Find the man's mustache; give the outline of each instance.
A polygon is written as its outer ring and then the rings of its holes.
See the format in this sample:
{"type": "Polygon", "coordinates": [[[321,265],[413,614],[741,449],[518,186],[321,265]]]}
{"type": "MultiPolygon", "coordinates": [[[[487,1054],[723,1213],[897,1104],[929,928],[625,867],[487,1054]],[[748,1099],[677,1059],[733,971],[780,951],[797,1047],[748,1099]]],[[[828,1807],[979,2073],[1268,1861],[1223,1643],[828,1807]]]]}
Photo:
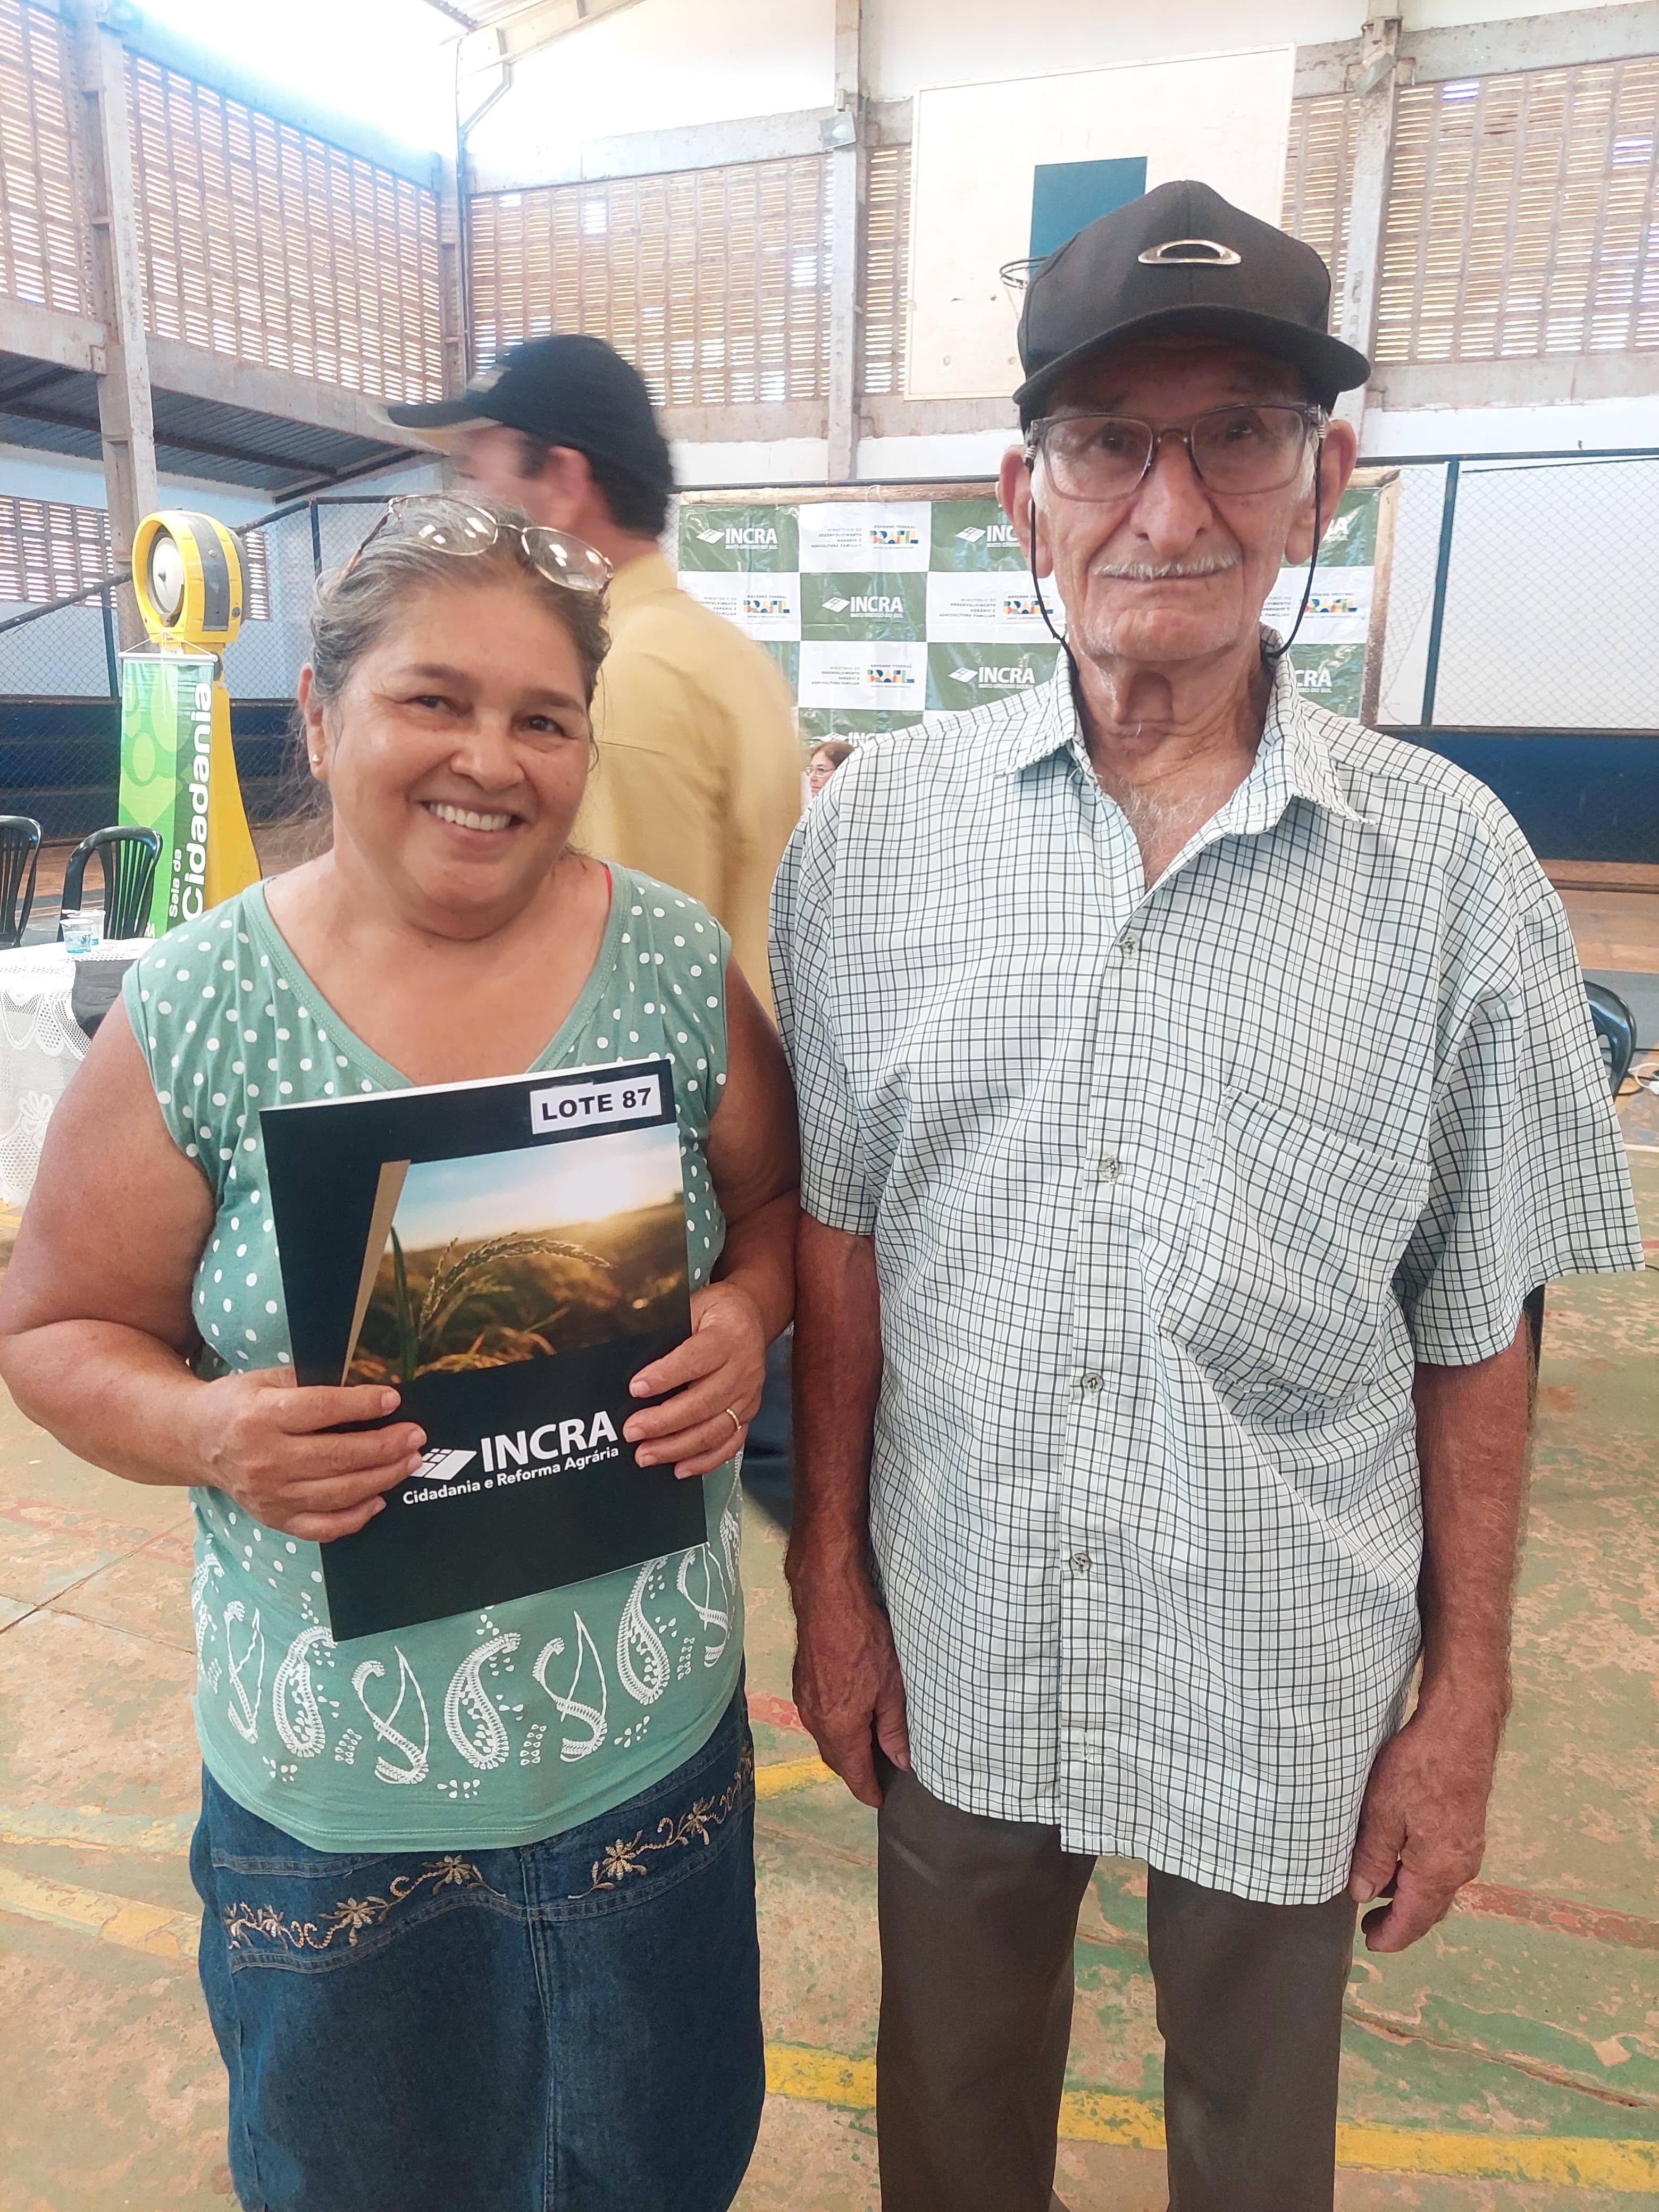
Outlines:
{"type": "Polygon", "coordinates": [[[1100,577],[1140,581],[1203,578],[1228,572],[1241,564],[1238,554],[1218,554],[1166,562],[1102,562],[1096,564],[1092,573],[1100,577]]]}

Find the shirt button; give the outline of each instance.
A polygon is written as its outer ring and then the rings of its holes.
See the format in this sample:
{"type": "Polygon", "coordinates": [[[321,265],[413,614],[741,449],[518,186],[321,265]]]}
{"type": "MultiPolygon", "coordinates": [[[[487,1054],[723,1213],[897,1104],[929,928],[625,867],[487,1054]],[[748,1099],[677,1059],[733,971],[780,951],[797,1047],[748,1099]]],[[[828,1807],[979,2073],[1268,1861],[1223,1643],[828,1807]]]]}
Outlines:
{"type": "Polygon", "coordinates": [[[1097,1173],[1101,1181],[1109,1183],[1115,1181],[1120,1174],[1121,1164],[1119,1159],[1110,1156],[1097,1162],[1097,1173]]]}
{"type": "Polygon", "coordinates": [[[1085,1552],[1079,1552],[1072,1555],[1068,1562],[1071,1570],[1079,1572],[1087,1571],[1091,1564],[1090,1555],[1085,1552]]]}
{"type": "Polygon", "coordinates": [[[1079,1389],[1086,1394],[1097,1393],[1103,1388],[1103,1377],[1100,1373],[1089,1373],[1080,1378],[1079,1389]]]}
{"type": "Polygon", "coordinates": [[[1124,937],[1120,940],[1120,951],[1121,957],[1126,961],[1132,961],[1137,957],[1141,941],[1137,936],[1131,934],[1124,937]]]}

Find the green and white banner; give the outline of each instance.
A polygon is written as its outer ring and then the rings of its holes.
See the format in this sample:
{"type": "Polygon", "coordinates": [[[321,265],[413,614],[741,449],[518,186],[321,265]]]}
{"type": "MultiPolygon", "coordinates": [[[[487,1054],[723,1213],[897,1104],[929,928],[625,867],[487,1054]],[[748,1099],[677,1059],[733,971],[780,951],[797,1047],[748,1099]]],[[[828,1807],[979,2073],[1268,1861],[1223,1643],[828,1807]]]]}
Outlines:
{"type": "MultiPolygon", "coordinates": [[[[896,501],[803,501],[797,504],[683,501],[679,525],[679,582],[688,592],[765,645],[782,667],[796,698],[804,738],[858,735],[910,726],[1034,688],[1051,677],[1060,651],[1043,621],[1024,552],[996,501],[988,498],[896,501]]],[[[1377,494],[1370,489],[1348,493],[1326,538],[1310,606],[1291,659],[1307,696],[1343,714],[1359,712],[1375,573],[1377,494]]],[[[1296,619],[1306,572],[1285,570],[1268,601],[1264,618],[1284,631],[1296,619]]],[[[1061,611],[1050,591],[1048,610],[1059,623],[1061,611]]]]}
{"type": "Polygon", "coordinates": [[[150,914],[157,935],[204,911],[207,900],[216,661],[211,656],[130,653],[123,655],[119,821],[156,830],[161,840],[150,914]]]}
{"type": "MultiPolygon", "coordinates": [[[[1323,538],[1307,611],[1289,657],[1299,685],[1307,696],[1337,714],[1356,717],[1360,714],[1374,593],[1380,495],[1374,488],[1348,490],[1323,538]]],[[[1264,619],[1285,635],[1295,621],[1307,581],[1305,568],[1284,571],[1264,609],[1264,619]]]]}

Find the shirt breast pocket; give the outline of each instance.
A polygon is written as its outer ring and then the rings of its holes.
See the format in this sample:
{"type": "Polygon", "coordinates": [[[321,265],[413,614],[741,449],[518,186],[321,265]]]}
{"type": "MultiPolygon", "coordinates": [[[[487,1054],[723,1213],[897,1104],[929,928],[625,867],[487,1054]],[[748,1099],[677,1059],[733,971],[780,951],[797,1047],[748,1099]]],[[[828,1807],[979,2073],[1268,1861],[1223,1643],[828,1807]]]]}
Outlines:
{"type": "Polygon", "coordinates": [[[1227,1091],[1212,1126],[1208,1156],[1194,1160],[1194,1188],[1160,1329],[1195,1363],[1230,1410],[1247,1422],[1267,1423],[1332,1414],[1351,1403],[1378,1371],[1404,1328],[1391,1289],[1395,1274],[1427,1198],[1428,1162],[1390,1157],[1244,1092],[1227,1091]]]}

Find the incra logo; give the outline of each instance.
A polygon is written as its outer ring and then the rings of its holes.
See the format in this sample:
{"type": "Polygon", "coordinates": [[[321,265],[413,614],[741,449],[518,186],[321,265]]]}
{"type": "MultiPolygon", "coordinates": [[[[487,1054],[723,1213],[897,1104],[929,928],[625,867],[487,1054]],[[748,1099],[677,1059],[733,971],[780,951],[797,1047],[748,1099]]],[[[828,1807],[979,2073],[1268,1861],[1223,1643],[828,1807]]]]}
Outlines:
{"type": "Polygon", "coordinates": [[[1012,525],[1002,520],[986,527],[969,526],[956,533],[959,541],[975,545],[982,542],[988,547],[1016,547],[1018,544],[1012,525]]]}
{"type": "Polygon", "coordinates": [[[850,599],[837,597],[825,599],[823,603],[823,611],[835,613],[849,612],[855,617],[902,617],[906,611],[904,600],[901,595],[856,595],[850,599]]]}
{"type": "Polygon", "coordinates": [[[734,550],[776,549],[779,542],[775,528],[766,526],[728,526],[701,529],[696,533],[701,542],[711,546],[718,545],[734,550]]]}
{"type": "Polygon", "coordinates": [[[474,1450],[434,1448],[424,1453],[415,1473],[415,1479],[434,1482],[446,1482],[452,1480],[477,1458],[477,1453],[474,1450]]]}
{"type": "Polygon", "coordinates": [[[1017,664],[998,666],[958,667],[949,672],[953,680],[974,685],[1006,688],[1035,685],[1036,673],[1029,665],[1017,664]]]}
{"type": "Polygon", "coordinates": [[[1293,669],[1298,688],[1306,690],[1330,690],[1333,687],[1333,671],[1331,664],[1325,663],[1316,666],[1299,666],[1293,669]]]}

